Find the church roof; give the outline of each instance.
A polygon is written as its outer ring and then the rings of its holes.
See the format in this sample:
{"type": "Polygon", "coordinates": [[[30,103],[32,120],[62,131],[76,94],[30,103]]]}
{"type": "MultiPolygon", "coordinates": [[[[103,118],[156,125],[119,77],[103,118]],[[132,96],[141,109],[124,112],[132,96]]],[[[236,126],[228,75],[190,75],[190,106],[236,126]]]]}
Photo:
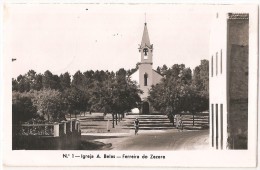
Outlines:
{"type": "Polygon", "coordinates": [[[141,46],[143,47],[147,45],[148,46],[150,46],[150,41],[148,33],[147,24],[146,22],[144,25],[144,29],[142,39],[141,46]]]}
{"type": "Polygon", "coordinates": [[[164,77],[162,74],[157,71],[153,69],[152,70],[161,76],[164,77]]]}

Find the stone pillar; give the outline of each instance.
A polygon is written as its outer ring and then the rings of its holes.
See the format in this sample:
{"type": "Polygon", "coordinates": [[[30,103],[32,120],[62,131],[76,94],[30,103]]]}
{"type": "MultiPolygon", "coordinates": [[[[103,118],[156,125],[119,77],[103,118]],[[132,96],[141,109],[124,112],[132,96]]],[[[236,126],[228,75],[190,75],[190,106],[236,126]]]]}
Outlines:
{"type": "Polygon", "coordinates": [[[75,118],[75,125],[74,129],[77,130],[77,120],[75,118]]]}
{"type": "Polygon", "coordinates": [[[54,123],[54,137],[59,137],[59,123],[54,123]]]}
{"type": "Polygon", "coordinates": [[[79,133],[80,129],[80,122],[77,122],[77,130],[79,133]]]}
{"type": "Polygon", "coordinates": [[[63,122],[64,126],[64,134],[66,134],[66,130],[67,126],[66,128],[66,122],[65,121],[63,122]]]}
{"type": "Polygon", "coordinates": [[[70,132],[72,132],[72,120],[70,120],[70,132]]]}

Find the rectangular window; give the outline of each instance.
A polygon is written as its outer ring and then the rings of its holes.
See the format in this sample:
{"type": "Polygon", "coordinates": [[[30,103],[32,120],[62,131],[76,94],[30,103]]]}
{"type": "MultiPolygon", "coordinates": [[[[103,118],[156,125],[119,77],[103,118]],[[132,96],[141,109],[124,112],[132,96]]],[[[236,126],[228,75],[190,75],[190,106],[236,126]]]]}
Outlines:
{"type": "Polygon", "coordinates": [[[220,107],[220,113],[221,127],[221,133],[220,140],[221,144],[219,145],[221,145],[221,149],[223,149],[223,104],[221,104],[220,107]]]}
{"type": "Polygon", "coordinates": [[[218,104],[216,104],[216,149],[218,149],[218,104]]]}
{"type": "Polygon", "coordinates": [[[211,118],[212,126],[211,124],[212,130],[212,147],[214,147],[214,104],[211,104],[211,118]]]}
{"type": "Polygon", "coordinates": [[[213,67],[214,63],[213,62],[213,57],[212,55],[211,62],[211,75],[213,78],[213,67]]]}
{"type": "Polygon", "coordinates": [[[216,52],[216,76],[218,73],[218,52],[216,52]]]}
{"type": "Polygon", "coordinates": [[[222,50],[221,48],[220,55],[220,72],[222,75],[222,50]]]}

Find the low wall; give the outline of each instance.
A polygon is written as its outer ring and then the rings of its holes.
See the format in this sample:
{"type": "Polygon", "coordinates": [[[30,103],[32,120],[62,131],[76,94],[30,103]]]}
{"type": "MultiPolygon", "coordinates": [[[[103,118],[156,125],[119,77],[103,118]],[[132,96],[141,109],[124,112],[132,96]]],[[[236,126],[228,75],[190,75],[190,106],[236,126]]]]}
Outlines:
{"type": "Polygon", "coordinates": [[[19,128],[19,133],[13,135],[13,137],[12,146],[13,150],[19,150],[23,149],[28,150],[75,150],[80,148],[81,138],[81,133],[79,121],[75,120],[70,120],[72,121],[65,121],[58,123],[50,124],[46,125],[40,124],[33,124],[27,125],[29,124],[21,125],[19,128]]]}

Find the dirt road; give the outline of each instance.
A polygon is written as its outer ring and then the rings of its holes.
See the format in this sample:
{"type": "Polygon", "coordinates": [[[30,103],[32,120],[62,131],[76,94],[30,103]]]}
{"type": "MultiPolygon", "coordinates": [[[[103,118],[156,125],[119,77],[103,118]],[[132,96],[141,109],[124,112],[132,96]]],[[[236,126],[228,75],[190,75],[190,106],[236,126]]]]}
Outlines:
{"type": "Polygon", "coordinates": [[[208,130],[196,131],[189,131],[179,132],[175,130],[167,130],[165,131],[140,131],[138,135],[134,135],[134,132],[126,134],[122,134],[118,135],[114,134],[109,137],[104,134],[100,136],[90,135],[87,138],[91,137],[91,140],[102,142],[105,144],[112,144],[110,149],[115,150],[203,150],[208,149],[209,145],[208,143],[209,135],[208,130]]]}

